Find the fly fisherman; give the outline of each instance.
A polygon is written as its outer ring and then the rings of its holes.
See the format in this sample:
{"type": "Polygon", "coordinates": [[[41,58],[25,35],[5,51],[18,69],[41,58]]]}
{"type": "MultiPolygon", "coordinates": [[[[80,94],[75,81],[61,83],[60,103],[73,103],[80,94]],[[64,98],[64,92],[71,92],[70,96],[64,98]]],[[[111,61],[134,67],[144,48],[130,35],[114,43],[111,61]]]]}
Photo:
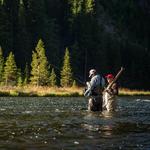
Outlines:
{"type": "Polygon", "coordinates": [[[86,82],[87,86],[87,89],[85,91],[84,96],[89,98],[88,105],[88,110],[93,111],[102,111],[102,101],[103,103],[102,95],[102,91],[105,85],[105,79],[100,75],[96,73],[98,72],[94,69],[91,69],[89,72],[89,77],[91,78],[90,82],[86,82]]]}
{"type": "MultiPolygon", "coordinates": [[[[111,111],[115,111],[117,103],[116,101],[116,97],[118,94],[118,87],[116,83],[114,82],[111,87],[111,88],[104,90],[103,95],[103,108],[110,112],[111,111]]],[[[105,76],[107,80],[108,84],[109,84],[114,80],[114,76],[111,74],[109,74],[105,76]]]]}

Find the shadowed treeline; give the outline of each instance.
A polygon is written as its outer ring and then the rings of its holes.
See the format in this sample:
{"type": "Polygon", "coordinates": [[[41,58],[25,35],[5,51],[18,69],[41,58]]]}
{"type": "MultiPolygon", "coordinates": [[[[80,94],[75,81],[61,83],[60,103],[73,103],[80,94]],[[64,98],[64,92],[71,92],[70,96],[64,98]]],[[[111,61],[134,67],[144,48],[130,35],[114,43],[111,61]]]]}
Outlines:
{"type": "MultiPolygon", "coordinates": [[[[72,70],[74,77],[78,78],[82,81],[84,81],[88,73],[88,69],[95,68],[104,75],[110,72],[116,74],[116,73],[122,65],[126,69],[119,81],[122,87],[141,89],[149,89],[150,82],[149,78],[150,70],[149,63],[150,65],[150,47],[149,43],[150,35],[150,12],[149,14],[150,4],[148,0],[139,0],[135,1],[127,0],[123,1],[117,0],[96,0],[98,1],[90,0],[43,0],[0,0],[0,45],[2,48],[5,62],[11,51],[14,55],[17,68],[20,68],[22,74],[28,63],[28,67],[30,74],[32,69],[31,63],[33,59],[33,54],[32,52],[35,48],[39,39],[42,39],[45,45],[45,51],[48,63],[56,66],[59,70],[54,69],[57,77],[63,76],[60,72],[63,66],[63,61],[64,53],[67,46],[70,51],[72,70]]],[[[54,81],[52,77],[50,81],[54,81]]],[[[32,78],[32,81],[37,79],[32,78]]]]}

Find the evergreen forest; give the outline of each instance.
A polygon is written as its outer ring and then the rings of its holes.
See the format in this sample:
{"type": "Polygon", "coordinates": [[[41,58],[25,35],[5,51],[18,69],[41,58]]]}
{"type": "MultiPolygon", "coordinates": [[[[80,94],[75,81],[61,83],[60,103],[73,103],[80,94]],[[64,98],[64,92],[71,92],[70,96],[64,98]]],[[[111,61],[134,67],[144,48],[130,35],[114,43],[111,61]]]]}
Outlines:
{"type": "Polygon", "coordinates": [[[108,73],[116,74],[122,65],[125,69],[118,83],[123,87],[134,89],[141,89],[150,90],[150,82],[149,78],[150,74],[150,0],[0,0],[0,81],[2,85],[23,85],[30,83],[39,86],[47,85],[54,86],[58,85],[65,86],[70,86],[74,83],[81,85],[88,79],[88,73],[90,69],[94,68],[101,74],[105,76],[108,73]]]}

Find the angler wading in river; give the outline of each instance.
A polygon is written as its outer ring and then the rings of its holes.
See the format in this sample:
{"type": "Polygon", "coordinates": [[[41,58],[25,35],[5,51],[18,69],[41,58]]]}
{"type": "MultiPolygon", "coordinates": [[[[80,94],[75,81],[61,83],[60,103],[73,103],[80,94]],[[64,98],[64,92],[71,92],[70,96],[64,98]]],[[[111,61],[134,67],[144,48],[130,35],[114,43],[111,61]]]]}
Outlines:
{"type": "Polygon", "coordinates": [[[84,96],[89,98],[88,105],[88,110],[93,111],[102,111],[102,105],[103,101],[102,96],[102,92],[105,85],[105,79],[100,75],[99,75],[95,69],[91,69],[89,72],[89,77],[92,79],[88,82],[86,82],[87,87],[86,88],[84,94],[84,96]]]}
{"type": "MultiPolygon", "coordinates": [[[[103,109],[105,109],[110,112],[110,111],[114,111],[116,110],[117,102],[116,103],[117,98],[116,98],[118,94],[118,88],[117,83],[114,82],[112,86],[110,87],[112,88],[106,89],[103,93],[103,109]]],[[[113,81],[114,77],[112,74],[109,74],[105,76],[107,80],[108,84],[109,84],[113,81]]]]}
{"type": "Polygon", "coordinates": [[[122,66],[120,70],[114,78],[113,74],[109,74],[105,76],[107,80],[108,84],[108,85],[103,92],[103,109],[105,109],[110,112],[111,111],[115,111],[116,109],[117,103],[116,99],[117,100],[118,91],[118,87],[116,82],[119,77],[123,71],[124,69],[122,66]]]}

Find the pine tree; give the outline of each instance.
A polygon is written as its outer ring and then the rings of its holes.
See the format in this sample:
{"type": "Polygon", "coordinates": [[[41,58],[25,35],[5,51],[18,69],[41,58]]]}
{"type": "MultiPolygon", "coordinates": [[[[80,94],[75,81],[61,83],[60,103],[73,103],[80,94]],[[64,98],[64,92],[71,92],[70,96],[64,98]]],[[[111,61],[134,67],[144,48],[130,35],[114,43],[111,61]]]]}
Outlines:
{"type": "Polygon", "coordinates": [[[23,84],[26,85],[29,83],[29,70],[27,62],[25,67],[24,74],[24,79],[23,84]]]}
{"type": "Polygon", "coordinates": [[[4,79],[5,85],[16,85],[17,81],[17,68],[15,60],[14,55],[11,51],[9,55],[6,59],[6,60],[4,68],[4,73],[3,77],[4,79]]]}
{"type": "Polygon", "coordinates": [[[3,5],[3,0],[0,0],[0,5],[3,5]]]}
{"type": "Polygon", "coordinates": [[[11,23],[10,19],[11,20],[9,16],[7,10],[9,9],[5,7],[7,6],[3,4],[6,2],[4,1],[2,1],[0,5],[0,41],[2,45],[0,46],[4,47],[2,48],[6,50],[5,52],[7,53],[9,49],[12,49],[12,42],[13,44],[12,39],[13,41],[12,36],[12,32],[11,23]]]}
{"type": "Polygon", "coordinates": [[[73,15],[76,15],[80,13],[82,5],[80,4],[82,4],[82,0],[72,0],[70,1],[69,2],[70,6],[71,4],[71,11],[73,15]]]}
{"type": "Polygon", "coordinates": [[[32,41],[31,36],[32,33],[29,31],[28,31],[27,18],[26,19],[27,15],[29,17],[26,13],[25,5],[24,4],[23,0],[20,0],[19,8],[18,13],[18,30],[17,35],[16,39],[17,37],[17,42],[16,49],[17,53],[15,54],[16,60],[19,63],[23,65],[21,66],[25,66],[26,64],[26,62],[31,61],[31,57],[32,53],[31,49],[33,49],[32,41]]]}
{"type": "Polygon", "coordinates": [[[30,79],[32,84],[35,85],[39,85],[39,68],[38,70],[39,66],[38,67],[39,63],[38,65],[38,59],[37,54],[34,50],[32,56],[31,69],[31,75],[30,79]]]}
{"type": "Polygon", "coordinates": [[[19,68],[17,72],[17,86],[20,86],[18,87],[22,86],[22,82],[23,84],[22,79],[21,69],[19,68]]]}
{"type": "Polygon", "coordinates": [[[73,82],[72,87],[74,88],[78,87],[77,86],[76,80],[73,80],[73,82]]]}
{"type": "Polygon", "coordinates": [[[50,86],[55,87],[57,86],[57,82],[56,75],[53,67],[50,75],[50,86]]]}
{"type": "Polygon", "coordinates": [[[32,55],[31,70],[31,76],[30,81],[31,79],[31,84],[39,86],[42,85],[47,85],[48,81],[48,74],[49,76],[48,67],[48,63],[47,58],[45,54],[44,44],[42,40],[40,39],[36,47],[35,52],[34,50],[32,55]]]}
{"type": "Polygon", "coordinates": [[[3,73],[4,67],[4,60],[2,48],[0,46],[0,82],[2,82],[3,73]]]}
{"type": "Polygon", "coordinates": [[[73,79],[72,78],[73,75],[72,70],[70,63],[70,56],[68,48],[66,48],[64,59],[63,65],[61,73],[61,86],[66,87],[72,86],[73,79]]]}
{"type": "MultiPolygon", "coordinates": [[[[9,30],[10,34],[9,32],[10,37],[7,38],[10,40],[11,44],[10,46],[12,47],[9,47],[15,51],[17,46],[18,46],[18,42],[17,38],[18,34],[18,18],[19,2],[21,0],[3,0],[3,4],[5,11],[5,12],[8,16],[7,15],[9,22],[9,30]]],[[[7,41],[6,45],[8,43],[7,41]]]]}
{"type": "Polygon", "coordinates": [[[94,2],[94,0],[85,0],[85,7],[86,13],[88,13],[93,12],[94,2]]]}

